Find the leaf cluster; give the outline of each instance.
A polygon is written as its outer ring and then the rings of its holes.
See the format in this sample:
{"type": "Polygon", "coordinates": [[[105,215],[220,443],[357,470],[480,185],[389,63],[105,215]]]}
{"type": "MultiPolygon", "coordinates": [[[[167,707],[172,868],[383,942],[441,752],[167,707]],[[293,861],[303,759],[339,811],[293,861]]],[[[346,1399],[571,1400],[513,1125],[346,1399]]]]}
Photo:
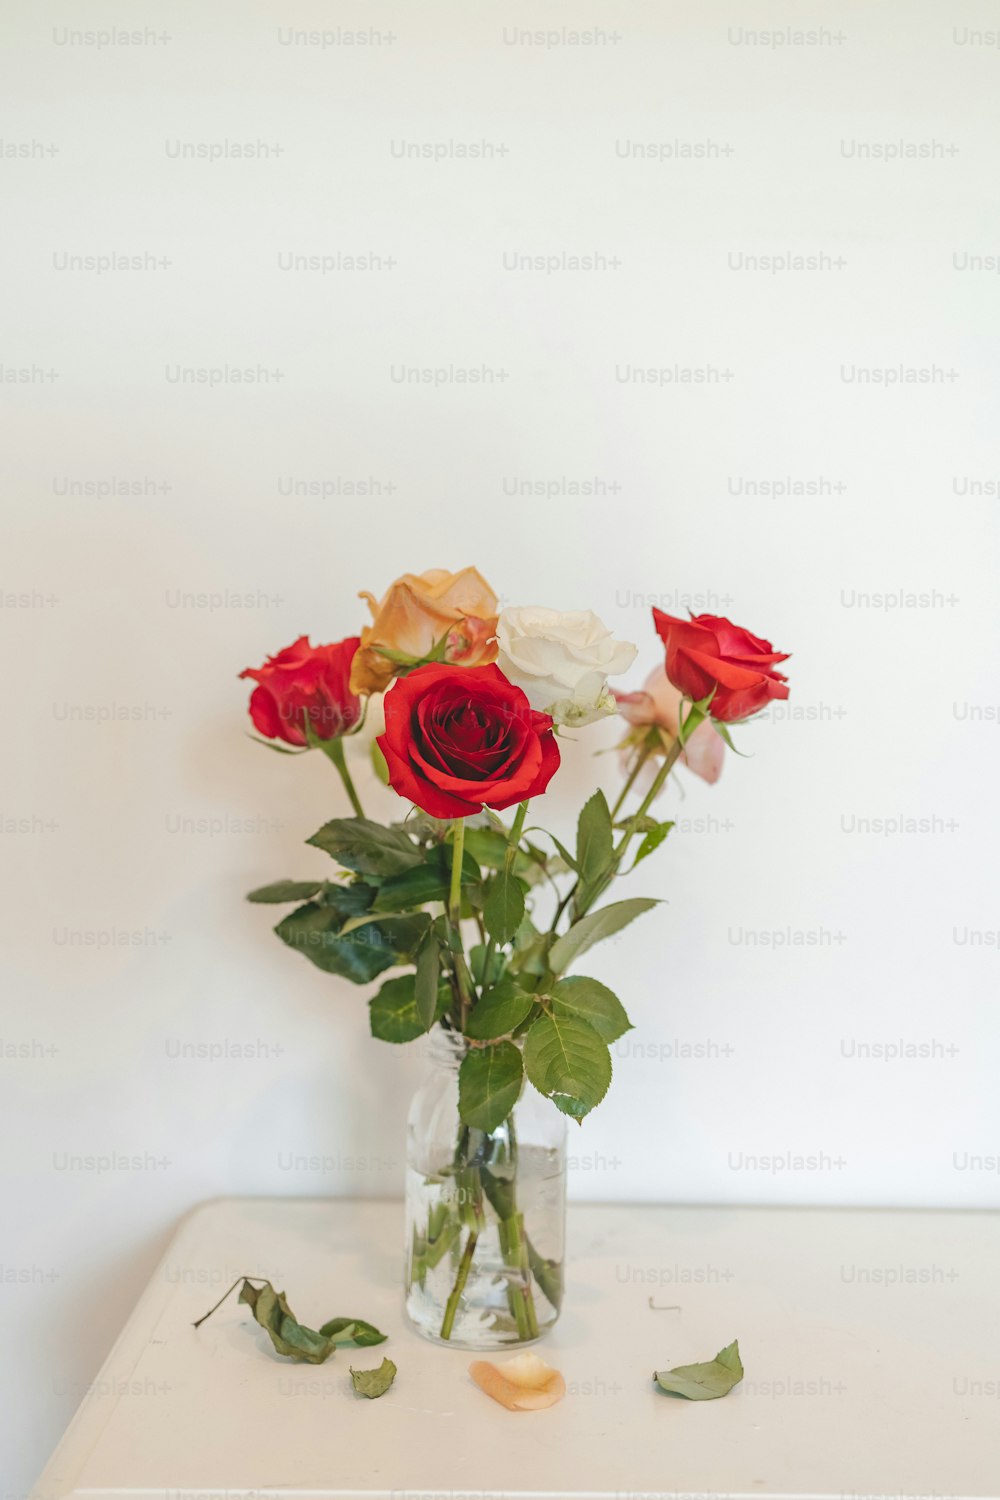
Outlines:
{"type": "MultiPolygon", "coordinates": [[[[620,855],[612,816],[603,792],[596,792],[581,810],[573,852],[551,837],[557,853],[550,855],[490,814],[465,822],[457,911],[450,906],[454,827],[417,812],[404,823],[386,826],[363,817],[331,819],[306,842],[334,858],[342,873],[335,880],[279,881],[249,893],[255,904],[300,903],[274,927],[279,938],[325,972],[365,985],[391,968],[405,971],[386,979],[368,1004],[372,1035],[393,1045],[412,1041],[440,1023],[467,1041],[460,1072],[459,1110],[467,1126],[493,1131],[509,1114],[527,1081],[569,1117],[580,1122],[604,1097],[612,1076],[610,1045],[632,1026],[618,997],[600,981],[568,972],[584,954],[656,904],[648,898],[631,898],[590,909],[616,875],[620,855]],[[574,879],[566,929],[539,930],[532,921],[535,887],[568,871],[574,879]],[[482,939],[465,954],[460,932],[462,919],[475,921],[482,939]]],[[[632,867],[662,842],[671,826],[644,819],[641,842],[632,867]]]]}

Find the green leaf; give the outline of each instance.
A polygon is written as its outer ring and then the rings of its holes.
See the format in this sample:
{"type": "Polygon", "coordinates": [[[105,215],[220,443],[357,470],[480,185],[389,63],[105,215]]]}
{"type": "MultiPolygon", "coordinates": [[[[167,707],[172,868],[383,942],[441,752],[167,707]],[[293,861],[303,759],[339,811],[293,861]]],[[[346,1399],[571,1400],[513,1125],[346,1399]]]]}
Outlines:
{"type": "Polygon", "coordinates": [[[507,1035],[523,1022],[532,1009],[534,998],[518,987],[511,978],[503,980],[476,1002],[468,1016],[465,1028],[466,1034],[474,1039],[486,1041],[507,1035]]]}
{"type": "Polygon", "coordinates": [[[548,956],[553,940],[551,933],[539,933],[527,915],[520,925],[514,939],[514,951],[511,961],[511,967],[522,974],[540,976],[546,973],[549,967],[548,956]]]}
{"type": "Polygon", "coordinates": [[[422,866],[408,871],[401,875],[390,877],[383,881],[372,903],[372,910],[378,912],[397,912],[420,907],[429,902],[447,900],[448,884],[439,873],[428,866],[422,866]]]}
{"type": "Polygon", "coordinates": [[[397,875],[422,863],[425,855],[405,833],[398,829],[387,827],[365,818],[332,819],[305,841],[334,857],[344,867],[363,874],[386,876],[397,875]]]}
{"type": "Polygon", "coordinates": [[[724,1396],[743,1379],[744,1371],[739,1352],[738,1341],[734,1341],[717,1354],[714,1360],[703,1363],[677,1367],[667,1371],[654,1372],[653,1380],[663,1392],[693,1400],[710,1400],[724,1396]]]}
{"type": "Polygon", "coordinates": [[[484,1165],[480,1165],[477,1169],[483,1190],[501,1223],[510,1219],[516,1211],[516,1191],[517,1185],[516,1170],[509,1176],[494,1172],[484,1165]]]}
{"type": "Polygon", "coordinates": [[[583,917],[570,928],[568,932],[556,940],[549,955],[549,962],[554,973],[561,974],[584,952],[597,943],[614,934],[640,915],[658,904],[653,898],[631,898],[602,908],[583,917]]]}
{"type": "Polygon", "coordinates": [[[548,866],[548,857],[542,849],[523,838],[521,844],[515,852],[513,864],[514,872],[529,885],[537,884],[545,879],[548,866]]]}
{"type": "Polygon", "coordinates": [[[256,889],[247,894],[246,900],[253,903],[274,904],[308,900],[323,889],[325,881],[301,881],[283,880],[256,889]]]}
{"type": "Polygon", "coordinates": [[[340,935],[343,919],[335,909],[310,903],[298,908],[283,919],[274,929],[281,940],[325,972],[333,973],[357,983],[366,983],[395,962],[394,955],[359,940],[343,940],[340,935]]]}
{"type": "Polygon", "coordinates": [[[498,943],[507,943],[514,937],[525,914],[525,902],[523,889],[519,879],[512,870],[505,867],[497,872],[489,886],[483,911],[483,919],[487,931],[498,943]]]}
{"type": "Polygon", "coordinates": [[[487,948],[486,944],[476,944],[469,949],[468,958],[470,971],[476,985],[481,988],[487,988],[497,983],[503,971],[506,961],[505,954],[494,948],[490,964],[490,971],[488,976],[485,971],[487,948]]]}
{"type": "Polygon", "coordinates": [[[350,1366],[350,1374],[354,1389],[357,1393],[370,1399],[375,1399],[385,1394],[392,1384],[397,1372],[397,1366],[388,1358],[384,1358],[378,1369],[368,1370],[355,1370],[350,1366]]]}
{"type": "MultiPolygon", "coordinates": [[[[421,863],[417,866],[383,881],[372,904],[373,911],[398,911],[421,906],[430,901],[448,901],[451,871],[451,850],[436,846],[420,854],[421,863]]],[[[481,872],[475,860],[467,854],[463,857],[462,874],[462,887],[468,887],[481,881],[481,872]]]]}
{"type": "Polygon", "coordinates": [[[462,954],[464,950],[461,934],[443,914],[433,920],[433,928],[443,949],[453,954],[462,954]]]}
{"type": "Polygon", "coordinates": [[[353,918],[343,927],[341,935],[345,942],[355,938],[391,952],[395,963],[414,960],[419,947],[432,924],[430,914],[423,912],[408,914],[353,918]]]}
{"type": "Polygon", "coordinates": [[[373,922],[358,917],[345,929],[341,915],[329,907],[308,903],[288,915],[274,929],[283,942],[302,954],[323,971],[336,974],[357,983],[368,983],[385,969],[412,955],[428,927],[430,919],[425,913],[404,917],[386,917],[373,922]]]}
{"type": "Polygon", "coordinates": [[[505,1041],[485,1048],[470,1050],[463,1059],[459,1072],[459,1113],[464,1123],[486,1132],[496,1129],[509,1115],[520,1094],[523,1080],[522,1052],[511,1042],[505,1041]]]}
{"type": "Polygon", "coordinates": [[[563,1295],[563,1268],[561,1262],[542,1257],[535,1249],[530,1239],[526,1237],[527,1252],[531,1273],[548,1301],[555,1310],[559,1311],[563,1295]]]}
{"type": "MultiPolygon", "coordinates": [[[[506,827],[501,823],[498,829],[470,826],[471,819],[466,819],[465,848],[466,855],[471,854],[480,866],[492,869],[502,868],[506,863],[509,846],[506,827]]],[[[541,850],[529,844],[526,849],[520,846],[515,852],[513,864],[514,873],[530,883],[541,875],[545,862],[545,857],[541,850]]]]}
{"type": "Polygon", "coordinates": [[[368,911],[378,888],[364,882],[356,881],[349,884],[326,883],[318,899],[320,904],[334,910],[345,922],[368,911]]]}
{"type": "Polygon", "coordinates": [[[465,833],[465,851],[473,855],[479,864],[492,868],[501,868],[505,862],[508,844],[505,835],[488,828],[470,828],[467,821],[465,833]]]}
{"type": "Polygon", "coordinates": [[[414,988],[415,1009],[423,1031],[428,1031],[434,1023],[438,1012],[440,962],[440,951],[436,937],[429,929],[417,952],[414,988]]]}
{"type": "Polygon", "coordinates": [[[637,851],[632,868],[657,849],[664,841],[675,825],[674,821],[667,821],[655,824],[653,828],[647,831],[637,851]]]}
{"type": "Polygon", "coordinates": [[[599,1103],[607,1091],[612,1075],[611,1059],[606,1045],[591,1025],[572,1016],[542,1015],[528,1029],[524,1049],[524,1065],[529,1080],[538,1091],[552,1100],[561,1111],[579,1121],[599,1103]]]}
{"type": "Polygon", "coordinates": [[[255,1288],[249,1280],[244,1280],[239,1298],[240,1302],[249,1305],[258,1324],[266,1330],[276,1351],[283,1356],[301,1359],[312,1364],[322,1364],[335,1349],[334,1342],[315,1331],[298,1323],[290,1309],[283,1292],[275,1292],[270,1282],[265,1282],[262,1288],[255,1288]]]}
{"type": "MultiPolygon", "coordinates": [[[[727,724],[714,719],[713,718],[712,723],[715,730],[734,754],[746,758],[745,753],[738,750],[731,737],[727,724]]],[[[744,723],[749,721],[745,719],[736,722],[744,723]]]]}
{"type": "Polygon", "coordinates": [[[588,1023],[607,1045],[613,1042],[633,1027],[620,1001],[609,988],[594,979],[581,976],[571,976],[558,981],[550,991],[553,1013],[558,1016],[574,1017],[588,1023]]]}
{"type": "Polygon", "coordinates": [[[659,826],[658,820],[647,814],[632,818],[625,818],[615,823],[615,828],[622,831],[630,830],[634,833],[648,833],[659,826]]]}
{"type": "Polygon", "coordinates": [[[451,826],[450,820],[435,819],[415,806],[412,806],[401,821],[393,821],[389,826],[401,830],[424,845],[441,842],[449,831],[451,826]]]}
{"type": "Polygon", "coordinates": [[[570,853],[566,847],[553,835],[549,834],[556,848],[567,867],[576,873],[579,873],[576,859],[570,853]]]}
{"type": "MultiPolygon", "coordinates": [[[[369,1003],[370,1026],[373,1037],[394,1044],[409,1042],[424,1034],[431,1026],[424,1024],[418,1012],[415,991],[415,974],[409,973],[385,982],[369,1003]]],[[[441,985],[438,991],[436,1012],[430,1025],[444,1014],[450,999],[450,992],[447,985],[441,985]]]]}
{"type": "Polygon", "coordinates": [[[332,1340],[336,1347],[355,1348],[375,1346],[385,1341],[387,1336],[365,1320],[352,1318],[335,1318],[323,1324],[319,1331],[322,1336],[332,1340]]]}
{"type": "Polygon", "coordinates": [[[612,820],[604,793],[599,789],[584,805],[578,821],[576,862],[581,882],[585,885],[595,885],[607,871],[611,864],[613,853],[613,839],[612,820]]]}

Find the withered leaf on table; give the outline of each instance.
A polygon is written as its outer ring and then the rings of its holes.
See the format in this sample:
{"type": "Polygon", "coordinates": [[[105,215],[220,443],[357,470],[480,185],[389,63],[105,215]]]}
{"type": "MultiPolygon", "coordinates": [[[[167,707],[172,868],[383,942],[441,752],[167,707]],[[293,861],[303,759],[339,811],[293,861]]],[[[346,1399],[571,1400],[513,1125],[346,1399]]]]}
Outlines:
{"type": "Polygon", "coordinates": [[[275,1291],[270,1281],[257,1278],[263,1282],[258,1288],[250,1278],[238,1278],[213,1308],[194,1324],[195,1329],[211,1315],[242,1281],[239,1301],[249,1306],[257,1323],[268,1333],[275,1351],[280,1355],[320,1365],[333,1354],[337,1347],[364,1347],[383,1342],[387,1336],[362,1319],[340,1318],[330,1320],[317,1331],[299,1323],[289,1306],[284,1293],[275,1291]]]}
{"type": "Polygon", "coordinates": [[[288,1357],[299,1358],[313,1364],[323,1363],[337,1346],[334,1341],[299,1323],[289,1307],[284,1293],[275,1291],[270,1282],[266,1282],[259,1290],[245,1280],[238,1300],[250,1307],[257,1322],[268,1334],[277,1353],[288,1357]]]}
{"type": "Polygon", "coordinates": [[[663,1392],[693,1400],[705,1400],[716,1399],[726,1395],[742,1380],[744,1372],[739,1352],[738,1341],[734,1340],[731,1344],[719,1352],[713,1361],[678,1367],[668,1371],[654,1372],[653,1380],[663,1392]]]}
{"type": "Polygon", "coordinates": [[[335,1318],[323,1324],[319,1331],[321,1335],[332,1340],[339,1347],[347,1347],[359,1348],[373,1346],[384,1342],[387,1336],[365,1320],[354,1318],[335,1318]]]}
{"type": "Polygon", "coordinates": [[[370,1399],[374,1399],[381,1396],[390,1388],[397,1373],[397,1366],[387,1358],[383,1358],[381,1365],[377,1369],[367,1370],[359,1370],[349,1369],[354,1389],[357,1393],[370,1399]]]}

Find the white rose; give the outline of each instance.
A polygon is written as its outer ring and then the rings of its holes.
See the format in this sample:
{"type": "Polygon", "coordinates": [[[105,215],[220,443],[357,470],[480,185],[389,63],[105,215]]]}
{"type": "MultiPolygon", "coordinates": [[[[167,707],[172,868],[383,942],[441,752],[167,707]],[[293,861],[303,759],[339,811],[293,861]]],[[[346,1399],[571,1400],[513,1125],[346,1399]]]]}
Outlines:
{"type": "Polygon", "coordinates": [[[523,690],[534,710],[549,713],[557,724],[583,726],[615,711],[616,705],[606,680],[629,669],[638,649],[630,643],[615,640],[599,618],[589,610],[564,613],[541,607],[504,609],[497,620],[498,665],[509,680],[523,690]]]}

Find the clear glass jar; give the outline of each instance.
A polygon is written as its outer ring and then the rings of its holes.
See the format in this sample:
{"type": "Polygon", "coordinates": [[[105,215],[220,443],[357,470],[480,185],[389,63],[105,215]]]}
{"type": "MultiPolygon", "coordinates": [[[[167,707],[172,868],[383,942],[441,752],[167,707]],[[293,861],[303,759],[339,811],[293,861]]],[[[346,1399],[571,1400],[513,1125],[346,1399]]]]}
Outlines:
{"type": "Polygon", "coordinates": [[[566,1179],[566,1119],[554,1106],[526,1084],[510,1116],[490,1133],[464,1125],[458,1113],[458,1071],[467,1045],[462,1038],[437,1026],[429,1037],[428,1072],[411,1100],[407,1138],[405,1307],[411,1324],[430,1340],[468,1349],[490,1350],[532,1343],[552,1327],[558,1317],[563,1287],[566,1179]]]}

